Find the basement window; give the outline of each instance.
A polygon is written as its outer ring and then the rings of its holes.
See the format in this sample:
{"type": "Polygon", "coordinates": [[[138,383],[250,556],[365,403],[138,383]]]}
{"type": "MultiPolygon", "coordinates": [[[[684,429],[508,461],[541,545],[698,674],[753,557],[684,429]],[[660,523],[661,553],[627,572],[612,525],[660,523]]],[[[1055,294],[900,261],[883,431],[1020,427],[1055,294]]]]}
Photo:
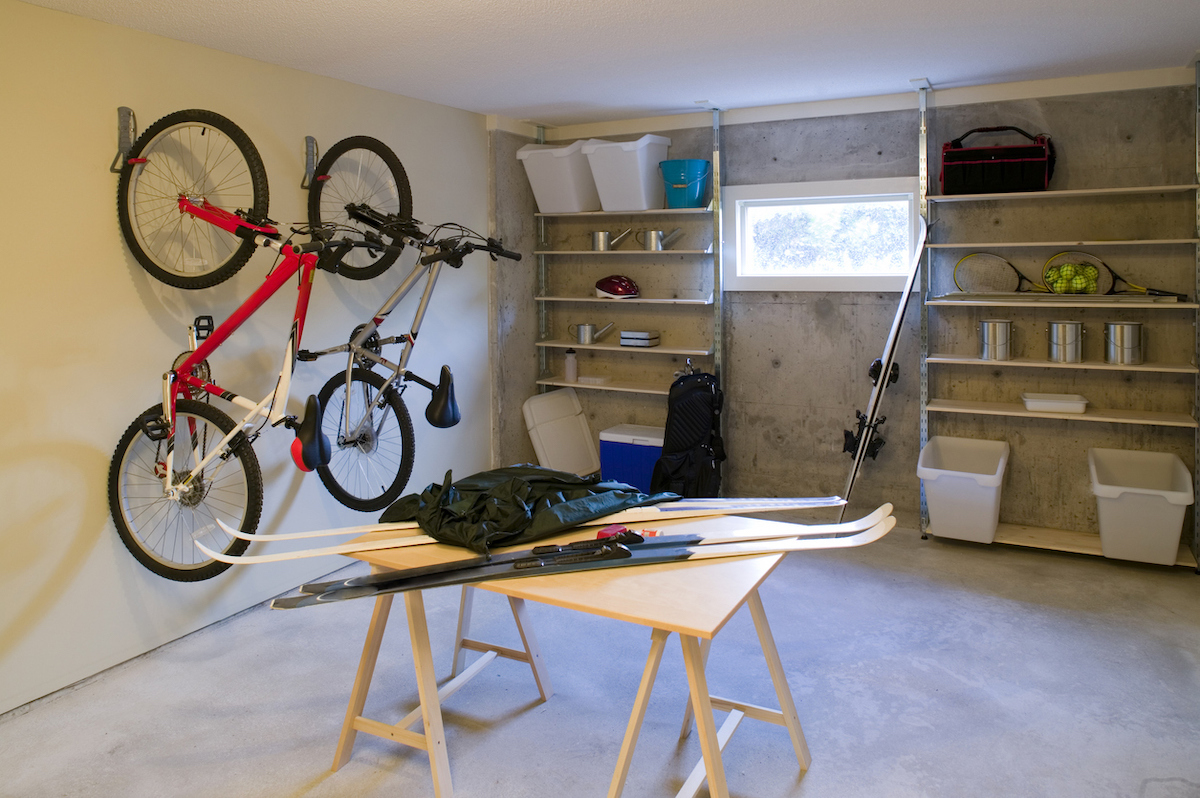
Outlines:
{"type": "Polygon", "coordinates": [[[918,220],[918,179],[906,178],[737,186],[723,187],[724,286],[726,290],[901,292],[907,278],[918,220]]]}

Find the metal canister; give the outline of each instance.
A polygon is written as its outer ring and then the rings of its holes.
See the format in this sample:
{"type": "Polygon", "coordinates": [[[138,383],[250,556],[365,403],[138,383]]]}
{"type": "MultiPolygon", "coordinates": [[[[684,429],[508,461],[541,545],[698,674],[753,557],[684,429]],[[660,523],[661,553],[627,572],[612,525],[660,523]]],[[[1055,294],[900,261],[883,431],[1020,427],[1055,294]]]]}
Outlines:
{"type": "Polygon", "coordinates": [[[1107,322],[1105,326],[1105,358],[1107,363],[1121,365],[1138,365],[1144,363],[1143,338],[1142,322],[1107,322]]]}
{"type": "Polygon", "coordinates": [[[1048,338],[1048,359],[1053,362],[1066,363],[1079,363],[1083,361],[1082,352],[1083,326],[1081,321],[1053,321],[1049,323],[1048,338]]]}
{"type": "Polygon", "coordinates": [[[986,319],[981,321],[980,329],[981,347],[981,359],[987,360],[1006,361],[1011,359],[1012,325],[1011,320],[986,319]]]}

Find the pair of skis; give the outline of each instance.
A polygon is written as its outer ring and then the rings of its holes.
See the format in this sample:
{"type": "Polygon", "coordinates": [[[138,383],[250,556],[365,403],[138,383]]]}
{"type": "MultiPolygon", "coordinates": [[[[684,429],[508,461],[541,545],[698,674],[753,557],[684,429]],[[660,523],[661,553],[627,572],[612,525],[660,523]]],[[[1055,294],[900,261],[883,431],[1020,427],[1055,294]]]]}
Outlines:
{"type": "Polygon", "coordinates": [[[435,587],[607,568],[859,546],[878,540],[895,526],[891,504],[885,504],[866,517],[846,523],[809,525],[791,524],[779,528],[718,535],[687,534],[647,537],[622,527],[615,535],[561,545],[550,545],[458,561],[302,586],[298,596],[275,599],[271,606],[275,609],[288,609],[435,587]]]}
{"type": "MultiPolygon", "coordinates": [[[[928,227],[924,218],[920,218],[920,225],[907,279],[881,357],[872,363],[867,375],[873,380],[873,387],[865,413],[856,410],[857,427],[855,431],[845,430],[844,451],[851,453],[854,459],[842,496],[848,501],[863,464],[868,457],[874,459],[886,441],[878,435],[878,428],[887,420],[879,412],[888,385],[898,380],[899,372],[896,355],[903,320],[915,287],[926,242],[928,227]]],[[[843,505],[842,514],[846,511],[843,505]]]]}
{"type": "MultiPolygon", "coordinates": [[[[387,534],[387,538],[287,552],[258,555],[231,556],[214,550],[197,541],[195,545],[209,558],[232,564],[259,564],[338,554],[345,555],[437,542],[432,538],[423,534],[415,521],[368,525],[310,532],[280,534],[267,537],[252,535],[233,529],[218,519],[217,522],[228,535],[240,539],[264,543],[349,535],[387,534]]],[[[587,526],[618,524],[654,524],[670,520],[711,516],[791,510],[800,510],[840,506],[845,503],[839,496],[806,498],[690,499],[628,509],[588,522],[587,526]]]]}

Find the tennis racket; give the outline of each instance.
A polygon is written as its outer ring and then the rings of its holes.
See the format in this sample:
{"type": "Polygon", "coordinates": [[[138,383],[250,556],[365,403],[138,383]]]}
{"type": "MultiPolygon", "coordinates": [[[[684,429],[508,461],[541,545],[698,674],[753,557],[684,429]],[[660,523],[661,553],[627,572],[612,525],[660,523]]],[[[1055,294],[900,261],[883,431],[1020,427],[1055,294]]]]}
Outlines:
{"type": "Polygon", "coordinates": [[[971,253],[959,260],[954,269],[954,282],[959,291],[970,293],[1048,293],[1048,288],[1030,280],[1004,258],[990,253],[971,253]]]}
{"type": "Polygon", "coordinates": [[[1052,271],[1056,266],[1059,270],[1065,264],[1071,264],[1095,267],[1097,272],[1095,279],[1095,288],[1085,292],[1106,295],[1129,294],[1170,297],[1186,300],[1187,295],[1133,284],[1125,279],[1099,258],[1084,252],[1070,251],[1056,254],[1048,260],[1043,269],[1043,281],[1056,293],[1085,293],[1077,291],[1058,291],[1054,289],[1055,280],[1051,277],[1052,271]]]}

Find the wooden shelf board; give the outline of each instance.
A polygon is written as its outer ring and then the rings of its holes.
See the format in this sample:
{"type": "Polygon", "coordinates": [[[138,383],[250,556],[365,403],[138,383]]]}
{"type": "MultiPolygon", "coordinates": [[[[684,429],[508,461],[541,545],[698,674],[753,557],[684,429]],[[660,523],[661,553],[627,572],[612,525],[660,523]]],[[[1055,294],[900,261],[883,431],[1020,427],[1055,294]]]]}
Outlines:
{"type": "Polygon", "coordinates": [[[639,354],[659,354],[682,355],[697,357],[708,356],[712,355],[712,349],[687,348],[674,346],[661,345],[654,347],[633,347],[610,343],[599,343],[586,345],[567,339],[557,339],[536,342],[538,347],[563,348],[571,348],[581,352],[586,350],[631,352],[639,354]]]}
{"type": "Polygon", "coordinates": [[[936,363],[958,365],[971,365],[993,367],[1017,367],[1052,368],[1078,370],[1092,369],[1097,370],[1152,372],[1157,373],[1182,373],[1193,374],[1200,373],[1200,368],[1190,364],[1158,363],[1135,365],[1127,365],[1111,364],[1099,361],[1086,361],[1079,363],[1062,363],[1042,359],[1024,358],[1016,358],[1006,361],[1001,361],[964,356],[945,354],[932,354],[926,357],[928,363],[936,363]]]}
{"type": "Polygon", "coordinates": [[[599,384],[593,384],[578,382],[570,382],[557,377],[536,380],[538,385],[570,387],[581,389],[649,394],[665,396],[669,394],[669,387],[653,386],[628,382],[615,381],[599,384]]]}
{"type": "Polygon", "coordinates": [[[1183,192],[1199,189],[1200,185],[1192,184],[1181,185],[1080,189],[1022,192],[928,196],[926,201],[937,203],[1006,200],[1042,199],[1068,198],[1079,197],[1183,192]]]}
{"type": "Polygon", "coordinates": [[[535,301],[550,302],[593,303],[626,304],[653,304],[676,305],[713,305],[713,298],[711,294],[707,297],[690,299],[682,298],[660,298],[642,297],[623,299],[618,299],[598,297],[555,296],[535,297],[535,301]]]}
{"type": "Polygon", "coordinates": [[[1132,295],[1116,295],[1112,296],[1098,295],[1053,295],[1040,294],[948,294],[927,299],[925,304],[929,306],[954,307],[1031,307],[1054,308],[1099,308],[1110,310],[1118,308],[1193,309],[1200,308],[1200,303],[1181,301],[1173,301],[1169,298],[1155,298],[1132,295]]]}
{"type": "Polygon", "coordinates": [[[929,249],[994,249],[1039,247],[1069,249],[1115,246],[1160,245],[1193,244],[1200,243],[1200,238],[1173,238],[1168,239],[1104,240],[1078,241],[997,242],[930,243],[925,246],[929,249]]]}
{"type": "Polygon", "coordinates": [[[627,250],[610,250],[602,251],[588,250],[570,251],[536,250],[533,255],[556,256],[594,256],[604,258],[621,258],[633,256],[655,256],[674,255],[687,256],[712,255],[709,250],[677,250],[673,249],[657,250],[629,249],[627,250]]]}
{"type": "MultiPolygon", "coordinates": [[[[1096,533],[1038,527],[1001,522],[997,527],[994,542],[1010,545],[1098,556],[1103,556],[1100,536],[1096,533]]],[[[1188,547],[1181,542],[1179,549],[1176,565],[1195,568],[1197,563],[1188,547]]],[[[937,534],[932,526],[927,531],[936,538],[937,534]]]]}
{"type": "Polygon", "coordinates": [[[1021,403],[988,402],[933,399],[927,403],[927,411],[934,412],[955,413],[1053,419],[1093,422],[1119,423],[1136,425],[1196,428],[1198,423],[1188,414],[1151,411],[1095,409],[1089,406],[1085,413],[1059,413],[1027,411],[1021,403]]]}
{"type": "Polygon", "coordinates": [[[577,218],[648,216],[712,215],[713,211],[708,207],[701,208],[659,209],[635,211],[596,211],[549,213],[537,212],[534,217],[561,218],[577,218]]]}

